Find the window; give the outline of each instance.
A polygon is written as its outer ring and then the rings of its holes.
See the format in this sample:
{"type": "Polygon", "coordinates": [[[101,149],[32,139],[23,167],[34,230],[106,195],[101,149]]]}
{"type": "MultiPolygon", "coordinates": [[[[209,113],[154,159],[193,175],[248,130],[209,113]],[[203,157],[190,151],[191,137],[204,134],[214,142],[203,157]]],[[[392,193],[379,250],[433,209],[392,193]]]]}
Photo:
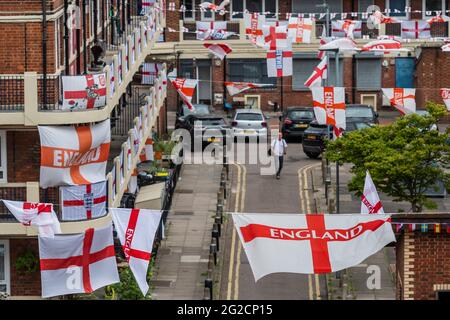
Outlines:
{"type": "MultiPolygon", "coordinates": [[[[325,13],[327,8],[321,7],[317,7],[317,5],[322,5],[324,1],[322,0],[307,0],[309,1],[301,0],[292,0],[292,13],[325,13]]],[[[343,12],[342,5],[342,0],[328,0],[327,2],[329,6],[330,12],[343,12]]]]}
{"type": "Polygon", "coordinates": [[[405,12],[405,7],[409,6],[409,1],[407,0],[386,0],[386,8],[390,9],[390,14],[389,12],[388,16],[392,16],[400,18],[404,18],[409,19],[409,14],[405,12]]]}
{"type": "MultiPolygon", "coordinates": [[[[359,0],[358,3],[358,10],[360,13],[364,12],[368,12],[368,9],[372,6],[374,5],[374,0],[359,0]]],[[[360,14],[359,17],[359,19],[363,19],[362,14],[360,14]]]]}
{"type": "Polygon", "coordinates": [[[252,13],[253,12],[270,12],[270,14],[266,14],[266,18],[273,19],[277,19],[278,4],[278,0],[232,0],[231,4],[230,11],[240,12],[232,17],[234,19],[239,19],[243,18],[243,11],[247,10],[252,13]]]}
{"type": "Polygon", "coordinates": [[[7,181],[7,168],[6,139],[6,132],[4,131],[0,131],[0,183],[6,183],[7,181]]]}
{"type": "Polygon", "coordinates": [[[6,293],[10,294],[10,273],[9,269],[10,265],[9,256],[9,241],[7,240],[0,240],[0,292],[6,293]]]}
{"type": "Polygon", "coordinates": [[[381,59],[375,58],[357,58],[356,61],[357,77],[356,75],[357,89],[362,90],[380,90],[381,86],[381,59]]]}
{"type": "Polygon", "coordinates": [[[235,82],[249,82],[258,83],[273,84],[273,86],[276,86],[277,78],[273,77],[269,78],[267,75],[267,64],[265,59],[234,59],[232,60],[228,60],[228,80],[235,82]]]}
{"type": "MultiPolygon", "coordinates": [[[[308,57],[300,59],[293,59],[293,71],[292,90],[309,90],[309,88],[304,85],[305,81],[310,77],[314,69],[320,62],[320,60],[314,57],[308,57]]],[[[325,79],[324,86],[334,86],[336,82],[335,72],[335,65],[334,58],[330,56],[330,64],[328,67],[328,79],[329,80],[325,79]]],[[[341,86],[343,86],[343,62],[341,57],[339,65],[340,69],[339,71],[340,81],[341,86]]]]}
{"type": "Polygon", "coordinates": [[[195,20],[195,14],[194,10],[195,0],[183,0],[183,6],[184,4],[186,11],[185,9],[184,16],[184,20],[195,20]]]}
{"type": "Polygon", "coordinates": [[[446,9],[445,0],[422,0],[423,14],[422,12],[423,18],[424,19],[426,19],[431,16],[436,16],[436,11],[441,11],[443,15],[444,14],[446,9]]]}

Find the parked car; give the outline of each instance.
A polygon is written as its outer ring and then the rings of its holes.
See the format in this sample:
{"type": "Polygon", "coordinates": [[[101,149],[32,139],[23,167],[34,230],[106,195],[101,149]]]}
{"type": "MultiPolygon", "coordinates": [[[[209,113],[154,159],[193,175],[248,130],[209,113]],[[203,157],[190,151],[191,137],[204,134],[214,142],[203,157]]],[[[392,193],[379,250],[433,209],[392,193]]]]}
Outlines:
{"type": "Polygon", "coordinates": [[[377,124],[379,123],[378,118],[378,113],[374,111],[373,107],[368,105],[358,104],[347,104],[346,107],[346,123],[358,123],[377,124]]]}
{"type": "Polygon", "coordinates": [[[333,125],[326,125],[318,124],[316,119],[310,123],[308,128],[304,132],[302,142],[303,152],[310,158],[314,159],[318,158],[323,151],[325,147],[324,141],[327,137],[327,134],[329,134],[328,138],[331,139],[333,138],[333,125]]]}
{"type": "Polygon", "coordinates": [[[292,138],[302,138],[305,130],[307,129],[309,125],[315,118],[313,108],[309,107],[290,107],[279,117],[281,124],[281,129],[283,136],[283,138],[287,139],[292,138]]]}
{"type": "Polygon", "coordinates": [[[268,119],[261,110],[257,109],[238,109],[236,111],[231,124],[232,128],[232,133],[235,140],[236,140],[240,137],[244,137],[246,140],[250,137],[256,137],[258,142],[263,137],[267,140],[268,133],[266,120],[268,119]]]}
{"type": "Polygon", "coordinates": [[[203,147],[211,143],[225,143],[226,139],[226,135],[230,128],[226,121],[223,117],[211,115],[197,115],[191,114],[186,117],[184,123],[183,128],[189,131],[191,138],[191,150],[193,150],[195,145],[193,142],[197,139],[201,139],[203,147]],[[220,135],[215,137],[213,129],[219,131],[220,131],[220,135]]]}
{"type": "Polygon", "coordinates": [[[193,105],[194,109],[193,110],[189,109],[187,105],[183,104],[180,110],[176,113],[175,129],[179,128],[184,127],[184,122],[186,121],[186,117],[190,115],[207,115],[211,114],[211,111],[209,106],[204,104],[195,104],[193,105]]]}

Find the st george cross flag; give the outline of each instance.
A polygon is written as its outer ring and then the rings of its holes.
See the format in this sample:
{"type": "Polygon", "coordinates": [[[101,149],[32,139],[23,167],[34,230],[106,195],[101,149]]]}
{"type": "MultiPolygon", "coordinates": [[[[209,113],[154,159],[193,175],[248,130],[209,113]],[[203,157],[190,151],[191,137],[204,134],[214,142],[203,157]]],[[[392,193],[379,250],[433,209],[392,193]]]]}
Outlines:
{"type": "Polygon", "coordinates": [[[224,43],[213,44],[209,43],[205,43],[202,45],[206,48],[217,57],[223,60],[225,56],[232,52],[232,48],[228,45],[224,43]]]}
{"type": "Polygon", "coordinates": [[[431,36],[431,28],[429,23],[425,20],[403,20],[401,23],[401,37],[405,39],[421,39],[430,38],[431,36]]]}
{"type": "Polygon", "coordinates": [[[193,95],[198,82],[198,80],[193,79],[173,78],[169,78],[172,84],[180,95],[182,99],[186,104],[190,110],[193,110],[193,106],[191,102],[192,100],[193,95]]]}
{"type": "Polygon", "coordinates": [[[154,7],[156,0],[142,0],[142,4],[141,15],[145,15],[150,13],[154,7]]]}
{"type": "Polygon", "coordinates": [[[93,74],[77,76],[62,76],[63,94],[63,101],[62,110],[77,110],[97,108],[104,107],[106,104],[106,76],[103,72],[102,74],[93,74]]]}
{"type": "Polygon", "coordinates": [[[432,17],[426,21],[430,24],[430,25],[434,23],[442,23],[450,21],[450,17],[446,15],[439,14],[439,15],[432,17]]]}
{"type": "Polygon", "coordinates": [[[290,17],[288,27],[288,37],[291,39],[292,43],[311,43],[311,38],[312,26],[313,26],[311,18],[290,17]]]}
{"type": "Polygon", "coordinates": [[[448,111],[450,111],[450,88],[442,88],[440,89],[441,97],[442,97],[444,102],[446,106],[448,111]]]}
{"type": "Polygon", "coordinates": [[[147,294],[149,287],[147,281],[147,272],[150,260],[155,235],[158,229],[161,218],[161,211],[153,210],[115,208],[110,209],[118,237],[122,245],[125,256],[141,291],[144,296],[147,294]]]}
{"type": "Polygon", "coordinates": [[[321,61],[317,67],[315,67],[310,77],[308,78],[304,84],[307,87],[319,86],[320,87],[322,83],[322,80],[327,78],[327,70],[328,64],[327,59],[326,57],[321,60],[321,61]]]}
{"type": "Polygon", "coordinates": [[[334,272],[357,265],[367,258],[395,240],[389,216],[383,215],[352,215],[348,214],[334,215],[312,214],[279,214],[275,215],[254,213],[240,214],[232,214],[236,229],[247,256],[256,282],[267,274],[282,272],[309,274],[317,274],[334,272]]]}
{"type": "Polygon", "coordinates": [[[335,37],[340,37],[357,38],[361,38],[362,36],[362,21],[352,20],[334,20],[336,21],[332,21],[332,36],[335,37]]]}
{"type": "Polygon", "coordinates": [[[290,45],[285,49],[281,50],[267,51],[267,63],[268,77],[277,77],[292,76],[293,72],[292,61],[292,57],[293,57],[291,45],[290,45]]]}
{"type": "Polygon", "coordinates": [[[141,84],[154,84],[154,80],[158,77],[158,72],[162,70],[162,64],[160,63],[144,63],[142,67],[142,73],[141,71],[142,77],[141,84]]]}
{"type": "Polygon", "coordinates": [[[147,138],[144,148],[143,148],[139,158],[140,162],[149,161],[153,161],[154,159],[153,145],[153,141],[151,138],[147,138]]]}
{"type": "Polygon", "coordinates": [[[225,21],[216,21],[208,22],[200,21],[196,21],[197,36],[197,40],[212,40],[221,39],[221,37],[217,36],[216,33],[220,34],[221,33],[226,33],[227,31],[227,22],[225,21]]]}
{"type": "Polygon", "coordinates": [[[107,191],[107,181],[103,181],[98,183],[75,186],[61,186],[60,189],[62,207],[62,220],[66,221],[87,220],[104,216],[106,213],[107,191]]]}
{"type": "Polygon", "coordinates": [[[341,87],[311,87],[310,90],[312,91],[314,111],[317,120],[319,124],[325,124],[332,125],[340,129],[346,129],[345,102],[345,88],[341,87]]]}
{"type": "Polygon", "coordinates": [[[271,84],[260,84],[256,83],[238,82],[224,82],[225,85],[230,96],[232,96],[240,93],[246,90],[256,88],[260,88],[270,86],[274,86],[271,84]]]}
{"type": "Polygon", "coordinates": [[[264,25],[262,29],[263,35],[260,40],[256,42],[256,45],[263,48],[267,50],[274,50],[287,49],[288,45],[287,26],[276,26],[264,25]]]}
{"type": "Polygon", "coordinates": [[[244,13],[245,32],[246,34],[253,43],[257,42],[262,41],[261,39],[263,35],[262,30],[262,28],[265,23],[265,15],[257,13],[244,13]]]}
{"type": "Polygon", "coordinates": [[[42,293],[43,298],[69,294],[90,293],[102,287],[120,282],[114,249],[112,224],[108,226],[97,229],[87,229],[84,233],[71,235],[58,235],[53,239],[39,237],[39,250],[41,275],[42,293]]]}
{"type": "Polygon", "coordinates": [[[399,111],[403,115],[411,114],[416,112],[415,92],[415,88],[382,88],[383,93],[389,100],[391,105],[399,111]]]}
{"type": "Polygon", "coordinates": [[[39,203],[15,201],[3,200],[4,204],[15,217],[20,222],[25,226],[37,226],[40,236],[45,237],[54,237],[54,234],[61,233],[60,223],[53,209],[53,204],[47,203],[39,203]]]}
{"type": "Polygon", "coordinates": [[[401,42],[396,40],[389,39],[386,39],[382,40],[377,40],[371,41],[363,46],[360,51],[370,51],[387,53],[391,52],[408,51],[406,48],[402,48],[401,42]]]}
{"type": "Polygon", "coordinates": [[[94,183],[105,180],[105,176],[106,166],[108,159],[110,144],[110,121],[109,119],[97,124],[93,124],[86,126],[38,126],[40,136],[41,152],[40,186],[44,188],[63,185],[77,185],[94,183]]]}
{"type": "Polygon", "coordinates": [[[384,214],[384,211],[378,193],[371,177],[369,171],[366,171],[366,175],[363,193],[361,197],[361,214],[384,214]]]}
{"type": "Polygon", "coordinates": [[[369,16],[368,22],[372,23],[376,28],[379,28],[379,25],[382,24],[398,23],[400,21],[393,17],[388,17],[384,15],[378,10],[377,9],[374,13],[369,16]]]}
{"type": "Polygon", "coordinates": [[[328,50],[339,50],[339,52],[355,52],[358,50],[356,44],[353,39],[347,38],[337,38],[326,42],[325,44],[319,46],[319,50],[321,51],[328,50]]]}
{"type": "Polygon", "coordinates": [[[450,52],[450,43],[443,45],[441,48],[442,51],[445,52],[450,52]]]}

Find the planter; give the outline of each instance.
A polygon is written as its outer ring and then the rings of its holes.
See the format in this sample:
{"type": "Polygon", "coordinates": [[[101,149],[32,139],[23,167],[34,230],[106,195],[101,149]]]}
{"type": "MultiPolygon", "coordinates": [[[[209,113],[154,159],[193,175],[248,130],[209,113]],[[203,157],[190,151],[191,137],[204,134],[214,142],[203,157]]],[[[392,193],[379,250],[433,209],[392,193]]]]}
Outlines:
{"type": "Polygon", "coordinates": [[[155,160],[161,160],[162,158],[162,151],[156,151],[155,150],[154,155],[155,160]]]}

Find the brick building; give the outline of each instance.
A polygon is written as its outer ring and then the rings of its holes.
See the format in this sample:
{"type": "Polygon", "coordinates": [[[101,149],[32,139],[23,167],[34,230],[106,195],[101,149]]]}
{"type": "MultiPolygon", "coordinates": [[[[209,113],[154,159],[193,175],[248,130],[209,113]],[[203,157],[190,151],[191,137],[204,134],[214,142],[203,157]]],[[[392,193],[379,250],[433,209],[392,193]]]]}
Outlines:
{"type": "MultiPolygon", "coordinates": [[[[136,126],[145,109],[148,115],[143,137],[148,137],[153,126],[161,134],[166,132],[165,88],[159,85],[162,80],[160,76],[155,77],[153,86],[140,84],[135,79],[143,63],[161,37],[161,32],[165,25],[165,12],[152,9],[148,12],[142,12],[142,1],[110,0],[25,0],[23,1],[0,1],[0,58],[2,62],[0,66],[0,199],[36,202],[50,202],[55,204],[55,209],[60,219],[59,196],[58,186],[44,189],[39,186],[41,148],[37,125],[83,125],[111,119],[111,146],[106,179],[108,183],[108,207],[118,207],[139,156],[133,149],[130,170],[127,165],[113,171],[120,162],[118,157],[121,151],[127,154],[129,149],[125,142],[130,138],[130,129],[136,126]],[[106,106],[98,108],[73,111],[62,111],[62,76],[69,75],[96,74],[105,73],[107,83],[106,106]],[[104,51],[100,63],[96,63],[92,48],[97,45],[104,51]],[[114,183],[122,178],[123,183],[114,183]]],[[[24,256],[32,266],[39,255],[35,228],[21,226],[0,202],[0,292],[8,292],[14,299],[26,296],[41,297],[41,287],[39,269],[23,270],[24,256]]],[[[63,233],[83,232],[86,228],[103,226],[112,219],[107,216],[96,220],[61,223],[63,233]]],[[[139,146],[140,151],[144,146],[143,141],[139,146]]],[[[158,5],[162,6],[162,1],[157,0],[158,5]]]]}

